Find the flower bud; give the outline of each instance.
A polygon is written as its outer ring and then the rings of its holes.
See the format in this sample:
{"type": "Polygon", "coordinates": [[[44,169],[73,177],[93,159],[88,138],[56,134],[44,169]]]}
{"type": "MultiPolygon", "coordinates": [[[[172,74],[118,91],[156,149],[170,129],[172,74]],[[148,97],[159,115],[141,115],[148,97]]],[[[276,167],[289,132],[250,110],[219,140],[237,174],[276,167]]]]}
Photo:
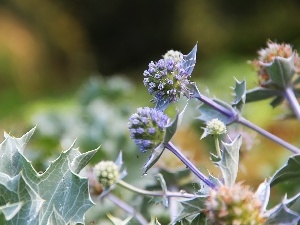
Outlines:
{"type": "Polygon", "coordinates": [[[230,224],[237,225],[242,225],[246,224],[253,225],[258,225],[263,224],[265,220],[261,213],[261,202],[249,188],[248,186],[243,186],[240,184],[236,184],[231,187],[225,186],[221,186],[217,189],[211,189],[209,196],[205,204],[207,209],[205,211],[210,222],[210,224],[221,225],[226,225],[230,224]]]}
{"type": "Polygon", "coordinates": [[[170,50],[163,56],[165,60],[166,59],[172,59],[176,62],[182,62],[183,58],[183,54],[181,52],[172,50],[170,50]]]}
{"type": "Polygon", "coordinates": [[[148,150],[152,150],[156,148],[163,140],[166,129],[165,128],[168,122],[169,117],[159,110],[153,108],[145,107],[143,108],[138,108],[136,113],[132,114],[129,120],[128,126],[130,131],[130,135],[137,145],[142,153],[146,152],[148,150]]]}
{"type": "Polygon", "coordinates": [[[226,126],[223,122],[216,118],[208,122],[206,128],[206,132],[209,134],[216,135],[225,134],[227,132],[226,127],[226,126]]]}
{"type": "Polygon", "coordinates": [[[180,96],[185,94],[188,89],[187,87],[190,82],[190,76],[184,68],[183,61],[183,55],[179,52],[171,50],[165,54],[164,58],[159,60],[158,62],[150,62],[147,70],[144,71],[144,84],[148,89],[149,93],[154,95],[156,101],[162,100],[166,100],[166,99],[170,102],[175,102],[179,100],[180,96]]]}
{"type": "Polygon", "coordinates": [[[94,173],[98,180],[102,185],[105,188],[107,188],[111,186],[117,182],[120,176],[119,169],[119,167],[112,161],[102,161],[100,162],[94,166],[94,173]]]}

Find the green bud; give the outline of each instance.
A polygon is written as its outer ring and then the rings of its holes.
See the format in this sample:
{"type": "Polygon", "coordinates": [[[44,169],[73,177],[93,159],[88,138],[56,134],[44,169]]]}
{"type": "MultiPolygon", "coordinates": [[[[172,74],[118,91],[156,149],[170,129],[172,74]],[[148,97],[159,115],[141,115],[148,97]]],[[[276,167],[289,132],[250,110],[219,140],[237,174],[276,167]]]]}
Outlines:
{"type": "Polygon", "coordinates": [[[94,173],[98,180],[102,185],[105,188],[109,187],[116,183],[120,177],[119,168],[113,161],[102,161],[95,165],[94,169],[94,173]]]}

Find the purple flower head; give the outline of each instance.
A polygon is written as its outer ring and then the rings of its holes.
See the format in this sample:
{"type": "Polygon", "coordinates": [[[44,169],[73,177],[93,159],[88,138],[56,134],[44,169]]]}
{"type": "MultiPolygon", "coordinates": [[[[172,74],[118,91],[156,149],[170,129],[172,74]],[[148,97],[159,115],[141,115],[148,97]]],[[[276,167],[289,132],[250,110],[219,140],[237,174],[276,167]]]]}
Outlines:
{"type": "Polygon", "coordinates": [[[184,59],[182,53],[175,51],[169,51],[164,57],[157,62],[150,62],[148,69],[144,73],[144,84],[148,89],[149,93],[154,95],[155,100],[167,100],[170,102],[174,102],[178,101],[181,96],[186,94],[189,87],[187,87],[190,82],[190,75],[184,67],[184,59]]]}
{"type": "Polygon", "coordinates": [[[153,108],[145,107],[143,108],[138,108],[136,113],[133,114],[129,119],[128,125],[131,139],[133,139],[139,148],[142,153],[146,152],[146,151],[155,149],[158,145],[162,143],[166,129],[165,128],[168,123],[169,117],[159,110],[153,108]],[[138,123],[135,121],[139,121],[138,123]]]}

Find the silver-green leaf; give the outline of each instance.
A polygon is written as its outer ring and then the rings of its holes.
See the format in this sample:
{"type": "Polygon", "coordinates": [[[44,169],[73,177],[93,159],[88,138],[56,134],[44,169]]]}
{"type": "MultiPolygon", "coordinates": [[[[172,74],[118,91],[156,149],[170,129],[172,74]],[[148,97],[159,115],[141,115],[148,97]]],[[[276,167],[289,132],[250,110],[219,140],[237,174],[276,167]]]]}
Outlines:
{"type": "Polygon", "coordinates": [[[222,172],[223,178],[224,178],[224,182],[226,186],[233,186],[235,182],[237,176],[239,159],[239,150],[241,146],[242,142],[242,139],[240,135],[234,139],[231,143],[226,143],[222,142],[224,147],[224,148],[220,162],[218,164],[222,172]]]}

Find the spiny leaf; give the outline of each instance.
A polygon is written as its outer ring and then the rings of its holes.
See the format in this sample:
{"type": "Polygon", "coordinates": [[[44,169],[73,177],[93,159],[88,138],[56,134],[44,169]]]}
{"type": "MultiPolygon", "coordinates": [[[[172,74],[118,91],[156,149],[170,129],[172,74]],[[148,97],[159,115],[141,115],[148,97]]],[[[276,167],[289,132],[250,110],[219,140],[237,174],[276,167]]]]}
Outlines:
{"type": "Polygon", "coordinates": [[[290,157],[285,165],[275,173],[273,177],[271,178],[270,185],[273,186],[279,183],[294,179],[300,178],[300,155],[295,155],[290,157]]]}
{"type": "MultiPolygon", "coordinates": [[[[162,188],[162,190],[165,194],[167,191],[167,186],[165,181],[162,175],[162,174],[159,173],[156,175],[157,181],[158,179],[162,188]]],[[[164,194],[162,197],[162,202],[165,207],[168,207],[168,199],[164,194]]]]}
{"type": "Polygon", "coordinates": [[[0,166],[0,172],[1,172],[11,177],[13,177],[19,174],[22,169],[21,158],[21,153],[23,153],[23,151],[29,139],[32,135],[35,129],[35,127],[28,132],[20,138],[15,138],[6,133],[4,134],[5,138],[5,139],[0,145],[0,157],[1,161],[0,166]]]}
{"type": "Polygon", "coordinates": [[[255,196],[260,199],[260,200],[262,204],[261,209],[261,213],[263,213],[266,209],[267,205],[269,201],[270,193],[270,183],[265,180],[264,182],[260,184],[256,192],[255,191],[255,196]]]}
{"type": "Polygon", "coordinates": [[[163,142],[153,150],[150,156],[147,161],[143,166],[144,172],[145,175],[149,169],[156,163],[162,154],[164,150],[166,144],[171,140],[180,124],[182,120],[183,115],[187,105],[186,105],[184,109],[180,113],[176,115],[175,119],[171,123],[167,125],[166,130],[166,131],[163,142]]]}
{"type": "Polygon", "coordinates": [[[246,103],[248,103],[256,101],[263,100],[274,97],[281,96],[283,95],[282,91],[278,90],[271,89],[259,87],[256,87],[256,88],[248,90],[246,93],[246,103]]]}
{"type": "Polygon", "coordinates": [[[162,154],[165,148],[164,144],[161,144],[153,150],[150,156],[147,161],[144,165],[143,167],[144,171],[143,175],[144,174],[147,174],[147,172],[158,160],[162,154]]]}
{"type": "Polygon", "coordinates": [[[203,195],[204,196],[201,196],[191,199],[180,201],[180,203],[182,207],[182,209],[179,214],[172,222],[172,224],[177,222],[191,217],[192,215],[195,219],[198,216],[205,207],[205,203],[207,196],[203,195]]]}
{"type": "Polygon", "coordinates": [[[184,61],[183,63],[183,67],[185,71],[186,71],[188,75],[191,75],[193,70],[195,66],[196,61],[197,45],[198,44],[196,44],[191,51],[191,52],[186,55],[183,56],[184,61]]]}
{"type": "Polygon", "coordinates": [[[239,135],[238,137],[234,139],[231,143],[225,143],[223,142],[224,149],[222,153],[222,157],[220,163],[218,163],[219,166],[222,172],[224,180],[226,186],[233,186],[235,182],[237,176],[239,159],[239,150],[241,146],[242,142],[241,136],[239,135]]]}
{"type": "Polygon", "coordinates": [[[272,63],[264,64],[263,64],[265,67],[272,81],[279,86],[279,87],[284,88],[288,87],[291,83],[292,76],[295,74],[294,57],[294,53],[291,57],[287,58],[279,57],[275,57],[274,61],[272,63]]]}
{"type": "Polygon", "coordinates": [[[70,149],[60,154],[58,159],[52,162],[51,164],[43,174],[37,174],[35,170],[32,167],[30,163],[24,163],[24,176],[29,185],[45,200],[41,211],[42,215],[40,217],[40,223],[45,224],[55,207],[58,213],[63,217],[65,222],[73,221],[80,223],[84,223],[83,216],[84,214],[93,204],[88,191],[88,182],[86,178],[81,178],[70,169],[70,161],[75,159],[73,154],[76,149],[70,149]],[[77,204],[74,204],[75,200],[77,204]]]}
{"type": "Polygon", "coordinates": [[[246,81],[244,80],[240,82],[237,79],[236,82],[234,90],[234,99],[233,104],[232,102],[233,107],[237,108],[240,112],[241,111],[246,101],[246,81]]]}
{"type": "Polygon", "coordinates": [[[128,224],[128,223],[132,218],[132,216],[130,216],[124,220],[118,219],[120,218],[115,217],[110,214],[107,214],[107,217],[112,221],[114,225],[124,225],[128,224]]]}
{"type": "Polygon", "coordinates": [[[289,209],[289,207],[293,204],[299,199],[300,195],[300,193],[297,194],[297,195],[292,198],[288,199],[286,199],[286,195],[282,202],[271,209],[264,214],[267,218],[265,225],[278,225],[276,224],[285,225],[295,225],[299,222],[300,218],[300,214],[289,209]]]}
{"type": "Polygon", "coordinates": [[[55,208],[55,206],[50,216],[49,217],[48,222],[47,220],[47,225],[54,225],[52,224],[59,225],[64,225],[66,224],[62,217],[59,214],[55,208]]]}
{"type": "Polygon", "coordinates": [[[187,106],[187,103],[183,110],[179,113],[178,112],[173,122],[169,124],[166,128],[166,132],[163,143],[166,144],[170,141],[176,132],[178,128],[182,121],[183,115],[187,106]]]}
{"type": "Polygon", "coordinates": [[[10,203],[15,204],[23,204],[19,210],[6,224],[10,225],[11,224],[29,225],[37,223],[38,217],[44,201],[27,183],[24,178],[22,172],[16,176],[5,181],[3,180],[0,181],[0,187],[1,205],[10,203]]]}
{"type": "Polygon", "coordinates": [[[270,105],[274,108],[281,104],[284,100],[284,97],[282,96],[278,96],[273,99],[272,100],[270,103],[270,105]]]}
{"type": "Polygon", "coordinates": [[[14,204],[7,203],[6,205],[2,206],[0,206],[0,212],[4,214],[6,220],[10,220],[18,213],[21,208],[23,204],[22,202],[18,202],[16,203],[12,203],[14,204]]]}
{"type": "Polygon", "coordinates": [[[82,154],[76,149],[71,148],[63,153],[54,161],[51,164],[42,175],[36,172],[27,158],[23,155],[23,151],[27,142],[31,136],[34,130],[32,130],[19,139],[6,134],[6,139],[0,144],[0,193],[1,197],[0,204],[3,206],[8,203],[22,204],[21,208],[14,217],[5,224],[31,225],[40,224],[51,224],[55,220],[55,224],[84,223],[84,215],[87,209],[93,205],[88,190],[88,180],[79,176],[77,173],[84,167],[95,153],[96,150],[82,154]],[[7,161],[4,164],[2,160],[7,161]]]}

